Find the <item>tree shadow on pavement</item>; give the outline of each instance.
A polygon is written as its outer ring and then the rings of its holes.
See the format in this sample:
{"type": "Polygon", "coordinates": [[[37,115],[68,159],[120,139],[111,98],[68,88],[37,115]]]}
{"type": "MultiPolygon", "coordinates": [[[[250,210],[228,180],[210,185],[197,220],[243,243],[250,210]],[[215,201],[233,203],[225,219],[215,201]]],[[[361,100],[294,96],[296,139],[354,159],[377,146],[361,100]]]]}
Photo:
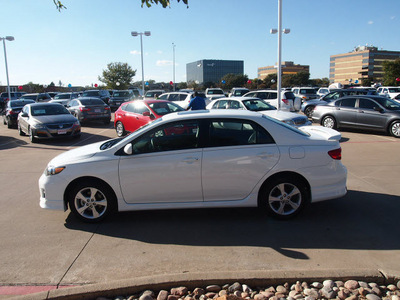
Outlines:
{"type": "Polygon", "coordinates": [[[349,191],[345,197],[338,199],[311,204],[295,219],[283,221],[273,219],[254,208],[245,208],[145,211],[119,213],[99,224],[86,224],[79,221],[70,214],[67,219],[65,225],[68,229],[91,232],[102,235],[139,241],[154,244],[171,244],[193,246],[245,246],[268,247],[273,249],[285,256],[296,259],[310,259],[300,249],[306,249],[395,250],[400,249],[400,240],[392,234],[400,231],[400,226],[397,221],[400,208],[400,197],[390,195],[353,191],[349,191]]]}

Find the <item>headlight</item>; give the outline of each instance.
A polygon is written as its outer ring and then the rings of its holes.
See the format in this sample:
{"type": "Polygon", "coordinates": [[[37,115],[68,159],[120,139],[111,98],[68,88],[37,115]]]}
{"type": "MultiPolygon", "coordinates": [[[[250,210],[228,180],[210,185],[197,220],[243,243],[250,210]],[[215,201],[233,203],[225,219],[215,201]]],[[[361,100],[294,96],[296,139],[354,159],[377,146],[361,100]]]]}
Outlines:
{"type": "Polygon", "coordinates": [[[40,123],[35,123],[31,125],[33,126],[31,127],[34,127],[36,129],[45,129],[46,127],[44,124],[40,123]]]}
{"type": "Polygon", "coordinates": [[[295,124],[293,120],[283,120],[283,122],[289,125],[294,126],[295,124]]]}
{"type": "Polygon", "coordinates": [[[63,167],[58,167],[48,166],[45,171],[45,175],[48,176],[54,175],[58,174],[64,170],[65,169],[64,165],[63,167]]]}
{"type": "Polygon", "coordinates": [[[77,119],[76,123],[75,121],[73,125],[78,126],[80,126],[80,123],[77,119]]]}

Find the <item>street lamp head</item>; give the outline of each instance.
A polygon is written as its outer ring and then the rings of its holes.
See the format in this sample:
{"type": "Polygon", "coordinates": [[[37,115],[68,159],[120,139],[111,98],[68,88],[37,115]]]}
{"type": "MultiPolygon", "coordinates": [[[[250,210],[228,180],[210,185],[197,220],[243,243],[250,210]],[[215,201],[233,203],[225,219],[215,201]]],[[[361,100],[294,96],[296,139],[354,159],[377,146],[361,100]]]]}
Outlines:
{"type": "Polygon", "coordinates": [[[270,34],[275,34],[279,31],[276,29],[271,29],[270,32],[270,34]]]}
{"type": "Polygon", "coordinates": [[[290,33],[290,29],[283,29],[283,33],[286,34],[290,33]]]}
{"type": "Polygon", "coordinates": [[[5,39],[9,41],[13,41],[14,39],[14,37],[12,36],[6,36],[5,39]]]}
{"type": "Polygon", "coordinates": [[[132,31],[131,34],[133,36],[138,36],[138,32],[134,31],[132,31]]]}
{"type": "Polygon", "coordinates": [[[145,31],[144,34],[146,36],[150,36],[151,34],[151,32],[149,31],[145,31]]]}

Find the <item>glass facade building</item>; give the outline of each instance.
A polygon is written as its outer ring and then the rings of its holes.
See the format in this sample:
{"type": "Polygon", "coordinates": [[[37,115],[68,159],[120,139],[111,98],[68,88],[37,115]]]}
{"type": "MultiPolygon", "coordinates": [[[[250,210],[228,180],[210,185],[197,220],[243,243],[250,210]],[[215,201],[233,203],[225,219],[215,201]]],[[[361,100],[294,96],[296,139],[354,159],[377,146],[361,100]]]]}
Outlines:
{"type": "Polygon", "coordinates": [[[199,61],[188,63],[186,67],[187,82],[194,82],[198,84],[202,84],[210,82],[217,83],[221,81],[222,77],[228,74],[244,75],[244,61],[222,60],[199,60],[199,61]]]}

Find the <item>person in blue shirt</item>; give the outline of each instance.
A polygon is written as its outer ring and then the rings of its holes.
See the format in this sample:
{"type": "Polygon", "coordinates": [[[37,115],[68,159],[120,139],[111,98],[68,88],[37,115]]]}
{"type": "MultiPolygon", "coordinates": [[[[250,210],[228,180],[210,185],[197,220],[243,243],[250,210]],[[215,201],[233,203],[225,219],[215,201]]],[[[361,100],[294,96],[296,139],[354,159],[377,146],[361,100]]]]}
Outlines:
{"type": "Polygon", "coordinates": [[[199,96],[197,91],[195,92],[194,93],[194,97],[190,102],[188,106],[187,110],[191,109],[192,110],[202,110],[206,109],[206,105],[205,100],[204,98],[199,96]]]}

